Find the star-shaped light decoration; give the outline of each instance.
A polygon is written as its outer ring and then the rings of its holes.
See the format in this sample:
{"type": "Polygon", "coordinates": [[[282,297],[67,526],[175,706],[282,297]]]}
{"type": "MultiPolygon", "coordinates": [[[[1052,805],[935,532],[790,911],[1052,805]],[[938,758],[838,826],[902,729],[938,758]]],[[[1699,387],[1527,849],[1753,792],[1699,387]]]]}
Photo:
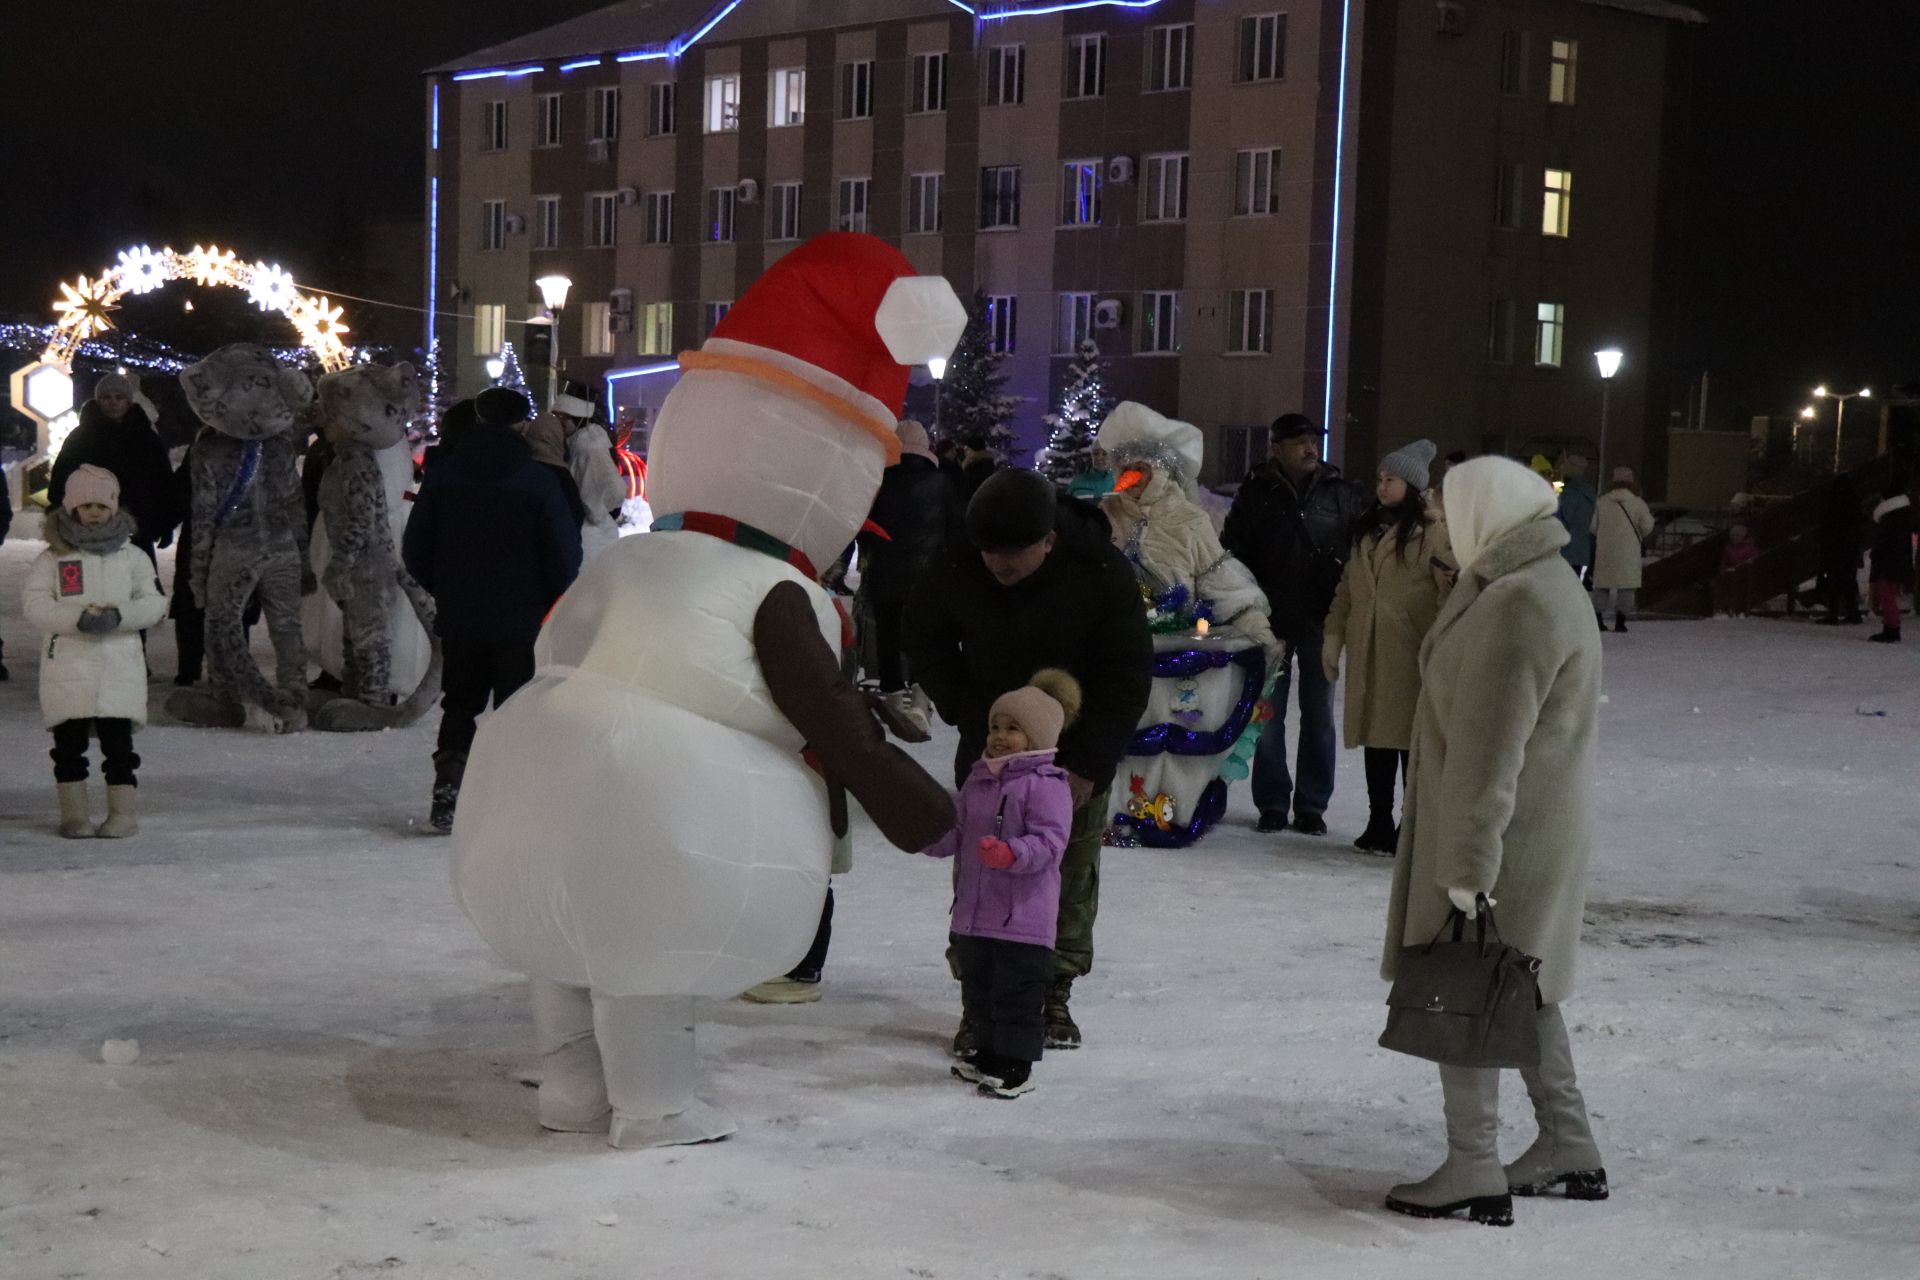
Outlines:
{"type": "Polygon", "coordinates": [[[299,294],[293,277],[278,265],[256,262],[251,266],[247,287],[250,302],[262,311],[275,311],[286,312],[294,303],[299,294]]]}
{"type": "Polygon", "coordinates": [[[236,255],[230,250],[223,251],[216,246],[203,247],[196,244],[183,263],[186,276],[198,284],[204,286],[237,284],[236,270],[238,265],[236,255]]]}
{"type": "Polygon", "coordinates": [[[63,297],[52,305],[57,317],[56,325],[74,346],[113,327],[109,314],[116,306],[119,293],[105,277],[97,280],[82,276],[71,284],[63,282],[59,285],[63,297]]]}
{"type": "Polygon", "coordinates": [[[344,336],[350,329],[341,319],[345,308],[333,305],[327,296],[299,295],[287,313],[306,346],[313,351],[324,368],[332,370],[346,367],[350,360],[350,354],[344,342],[344,336]]]}
{"type": "Polygon", "coordinates": [[[164,285],[170,277],[167,256],[144,245],[120,252],[118,271],[120,283],[127,291],[137,295],[144,295],[164,285]]]}

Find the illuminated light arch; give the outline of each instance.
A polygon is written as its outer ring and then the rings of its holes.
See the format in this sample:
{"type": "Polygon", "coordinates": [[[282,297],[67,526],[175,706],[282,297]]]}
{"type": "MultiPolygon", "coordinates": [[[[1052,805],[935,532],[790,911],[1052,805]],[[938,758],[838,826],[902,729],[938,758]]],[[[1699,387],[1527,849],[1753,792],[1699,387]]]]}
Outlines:
{"type": "Polygon", "coordinates": [[[343,369],[351,363],[351,353],[344,339],[350,328],[342,319],[343,309],[324,295],[302,291],[288,271],[263,261],[242,262],[232,250],[196,244],[189,253],[140,245],[120,252],[116,262],[95,275],[60,284],[61,297],[54,303],[55,330],[42,358],[68,368],[84,343],[115,327],[111,316],[126,295],[142,296],[174,281],[242,289],[260,311],[277,311],[293,325],[302,342],[327,373],[343,369]]]}

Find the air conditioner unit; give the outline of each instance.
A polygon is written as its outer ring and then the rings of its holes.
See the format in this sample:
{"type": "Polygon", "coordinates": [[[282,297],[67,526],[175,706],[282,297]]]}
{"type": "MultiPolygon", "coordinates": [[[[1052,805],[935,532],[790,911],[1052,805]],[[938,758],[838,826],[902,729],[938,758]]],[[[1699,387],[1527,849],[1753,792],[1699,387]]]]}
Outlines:
{"type": "Polygon", "coordinates": [[[736,186],[736,193],[737,199],[740,203],[749,204],[756,202],[759,192],[759,185],[755,179],[747,178],[739,181],[736,186]]]}
{"type": "Polygon", "coordinates": [[[608,328],[610,333],[624,333],[632,331],[634,319],[631,311],[623,312],[616,311],[611,313],[609,317],[608,328]]]}
{"type": "Polygon", "coordinates": [[[609,303],[611,311],[616,315],[623,314],[631,315],[634,309],[632,290],[623,288],[613,290],[609,296],[609,303]]]}
{"type": "Polygon", "coordinates": [[[1467,35],[1467,16],[1465,5],[1458,0],[1437,0],[1437,31],[1439,35],[1457,37],[1467,35]]]}
{"type": "Polygon", "coordinates": [[[632,206],[638,203],[639,197],[637,190],[631,187],[622,187],[616,193],[617,201],[622,206],[632,206]]]}
{"type": "Polygon", "coordinates": [[[528,225],[525,216],[515,214],[506,216],[504,220],[505,233],[518,235],[524,233],[528,225]]]}
{"type": "Polygon", "coordinates": [[[610,155],[610,143],[606,140],[590,140],[587,145],[587,155],[589,160],[595,162],[604,162],[608,160],[610,155]]]}
{"type": "Polygon", "coordinates": [[[1114,156],[1107,162],[1107,179],[1108,183],[1123,184],[1132,182],[1135,174],[1135,162],[1130,156],[1114,156]]]}
{"type": "Polygon", "coordinates": [[[1094,307],[1094,325],[1095,329],[1110,330],[1119,328],[1122,323],[1124,311],[1121,299],[1102,299],[1094,307]]]}

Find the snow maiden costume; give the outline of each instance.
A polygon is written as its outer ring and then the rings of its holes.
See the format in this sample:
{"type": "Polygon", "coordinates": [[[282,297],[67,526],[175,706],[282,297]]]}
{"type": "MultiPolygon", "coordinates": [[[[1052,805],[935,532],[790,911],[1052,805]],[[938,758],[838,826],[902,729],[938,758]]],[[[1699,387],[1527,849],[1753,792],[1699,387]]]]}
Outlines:
{"type": "Polygon", "coordinates": [[[899,447],[895,426],[911,366],[950,353],[967,315],[945,280],[917,277],[901,253],[869,235],[832,233],[791,251],[746,292],[700,351],[686,353],[652,435],[650,497],[659,516],[648,536],[624,539],[591,562],[555,608],[537,641],[538,674],[480,727],[453,832],[455,892],[478,930],[509,963],[531,974],[535,1032],[542,1059],[540,1122],[550,1129],[606,1133],[617,1147],[708,1141],[733,1131],[727,1116],[695,1099],[694,998],[727,998],[792,969],[810,947],[820,917],[836,833],[846,831],[849,790],[896,847],[915,851],[937,840],[954,820],[951,796],[885,738],[865,700],[840,673],[846,624],[815,574],[853,540],[899,447]]]}
{"type": "Polygon", "coordinates": [[[1230,780],[1245,777],[1265,707],[1263,697],[1282,647],[1270,627],[1268,601],[1247,567],[1223,550],[1208,515],[1194,500],[1203,447],[1200,430],[1128,401],[1113,411],[1100,428],[1098,443],[1119,473],[1118,490],[1100,504],[1112,525],[1114,541],[1137,569],[1155,637],[1154,683],[1148,708],[1121,769],[1128,775],[1128,806],[1115,814],[1108,842],[1177,848],[1194,843],[1223,815],[1230,780]]]}

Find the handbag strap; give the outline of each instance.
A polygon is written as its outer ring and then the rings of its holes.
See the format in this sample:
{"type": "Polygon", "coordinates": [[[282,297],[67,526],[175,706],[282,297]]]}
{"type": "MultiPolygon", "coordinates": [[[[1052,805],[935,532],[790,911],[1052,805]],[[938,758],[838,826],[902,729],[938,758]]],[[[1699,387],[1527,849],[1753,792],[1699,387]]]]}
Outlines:
{"type": "MultiPolygon", "coordinates": [[[[1489,900],[1485,894],[1477,894],[1476,899],[1476,943],[1484,953],[1489,929],[1493,931],[1493,939],[1496,944],[1504,947],[1504,941],[1499,932],[1489,900]]],[[[1451,926],[1453,942],[1463,942],[1465,927],[1468,917],[1457,907],[1453,907],[1425,949],[1430,952],[1451,926]]]]}

